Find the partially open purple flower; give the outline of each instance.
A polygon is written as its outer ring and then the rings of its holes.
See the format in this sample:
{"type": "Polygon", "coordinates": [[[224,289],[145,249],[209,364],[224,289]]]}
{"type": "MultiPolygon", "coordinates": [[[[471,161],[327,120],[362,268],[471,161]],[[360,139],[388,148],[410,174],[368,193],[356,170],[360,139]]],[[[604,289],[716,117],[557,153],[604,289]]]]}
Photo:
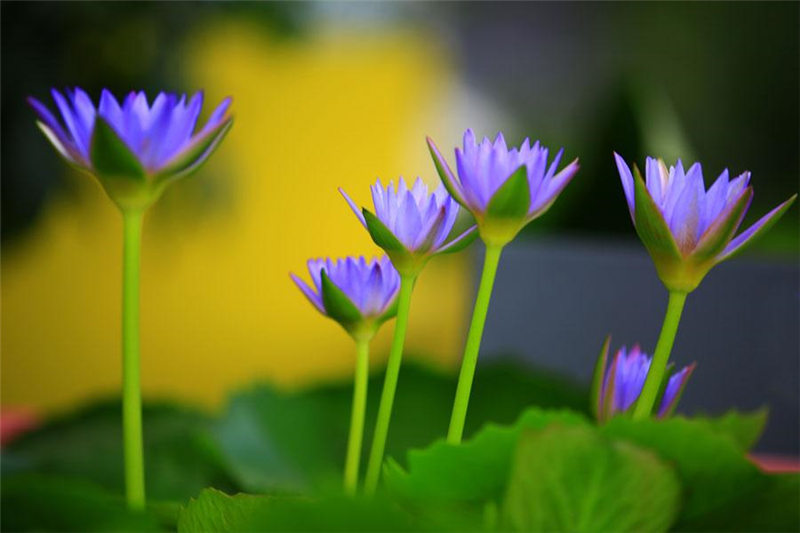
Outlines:
{"type": "Polygon", "coordinates": [[[203,128],[196,128],[203,101],[203,93],[197,93],[187,100],[186,96],[161,92],[149,103],[144,92],[130,92],[121,104],[108,90],[103,90],[97,107],[83,89],[66,90],[64,94],[54,89],[50,92],[60,113],[61,121],[43,104],[32,96],[27,100],[38,116],[37,124],[61,155],[72,164],[96,176],[114,201],[125,207],[140,207],[148,205],[156,199],[168,181],[187,174],[198,167],[213,151],[231,126],[232,118],[228,113],[230,98],[223,100],[213,112],[203,128]]]}
{"type": "Polygon", "coordinates": [[[379,179],[371,188],[375,214],[365,208],[361,210],[343,190],[339,190],[361,222],[369,232],[376,244],[384,249],[402,275],[416,273],[432,255],[457,251],[468,245],[475,237],[474,226],[449,242],[445,243],[454,226],[459,208],[441,184],[435,191],[429,194],[427,185],[418,177],[410,190],[401,176],[396,188],[391,180],[386,188],[379,179]]]}
{"type": "MultiPolygon", "coordinates": [[[[630,411],[641,393],[651,365],[651,357],[646,354],[636,344],[629,352],[624,345],[619,349],[606,371],[609,339],[605,344],[595,371],[595,383],[600,385],[595,388],[594,408],[598,420],[604,421],[618,413],[624,413],[630,411]]],[[[696,365],[694,363],[669,376],[669,371],[665,375],[666,383],[662,385],[662,391],[658,417],[669,416],[674,410],[686,384],[696,365]]]]}
{"type": "Polygon", "coordinates": [[[333,261],[329,259],[312,259],[308,261],[308,268],[313,284],[313,288],[293,273],[290,273],[291,278],[314,306],[323,314],[337,321],[353,336],[370,338],[382,323],[396,315],[396,302],[400,284],[400,278],[388,257],[368,261],[363,257],[355,258],[350,257],[333,261]]]}
{"type": "Polygon", "coordinates": [[[650,157],[646,159],[646,182],[635,165],[632,171],[616,152],[615,159],[633,223],[640,237],[654,260],[659,276],[668,289],[684,292],[693,290],[712,267],[739,252],[751,241],[771,227],[795,200],[796,194],[772,210],[745,231],[734,237],[748,210],[753,196],[749,172],[745,172],[730,181],[727,168],[723,171],[716,181],[706,191],[700,163],[694,163],[686,172],[680,160],[668,169],[664,162],[650,157]]]}
{"type": "Polygon", "coordinates": [[[557,173],[563,149],[548,163],[549,150],[537,141],[532,145],[527,137],[519,148],[508,148],[502,133],[498,133],[493,143],[486,137],[478,144],[472,130],[468,129],[464,134],[463,149],[456,148],[455,153],[458,179],[454,174],[431,138],[426,139],[439,175],[453,198],[471,212],[476,218],[481,236],[487,243],[502,245],[510,241],[529,222],[546,212],[579,168],[577,158],[557,173]]]}

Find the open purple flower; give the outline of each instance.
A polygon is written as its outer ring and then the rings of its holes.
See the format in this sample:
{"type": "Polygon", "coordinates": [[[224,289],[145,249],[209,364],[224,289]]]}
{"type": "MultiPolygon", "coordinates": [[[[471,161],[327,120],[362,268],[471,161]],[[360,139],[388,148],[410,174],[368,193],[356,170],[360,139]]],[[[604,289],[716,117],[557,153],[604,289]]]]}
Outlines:
{"type": "MultiPolygon", "coordinates": [[[[610,339],[607,339],[595,370],[594,410],[598,421],[604,421],[619,413],[625,413],[631,410],[641,393],[651,366],[651,357],[645,354],[637,344],[629,351],[624,345],[617,352],[607,370],[606,366],[610,339]]],[[[697,365],[694,363],[669,376],[669,372],[665,372],[666,383],[662,384],[662,392],[657,417],[669,416],[674,410],[688,380],[697,365]]]]}
{"type": "Polygon", "coordinates": [[[548,163],[549,150],[537,141],[532,145],[527,137],[519,148],[508,148],[502,133],[498,133],[493,143],[486,137],[478,144],[472,130],[467,129],[463,139],[463,149],[455,148],[457,179],[431,138],[427,142],[437,170],[443,182],[454,199],[472,213],[476,218],[482,239],[488,243],[503,245],[512,240],[521,229],[531,221],[546,212],[575,174],[579,167],[577,158],[557,173],[563,149],[548,163]]]}
{"type": "Polygon", "coordinates": [[[375,214],[366,209],[359,209],[355,203],[343,190],[339,190],[377,245],[384,249],[401,274],[416,274],[432,255],[457,251],[468,245],[475,237],[475,226],[469,229],[459,236],[445,243],[454,226],[459,209],[444,187],[440,186],[430,194],[427,185],[418,177],[410,190],[401,176],[396,188],[391,180],[386,188],[379,179],[371,188],[375,214]]]}
{"type": "Polygon", "coordinates": [[[616,162],[629,210],[636,230],[654,261],[660,278],[669,290],[688,292],[694,290],[708,271],[715,265],[733,256],[774,224],[794,201],[796,195],[776,207],[742,233],[735,237],[752,201],[753,189],[749,184],[751,172],[745,172],[730,181],[727,168],[723,171],[714,183],[706,191],[700,163],[694,163],[686,172],[680,160],[668,169],[664,162],[650,157],[646,159],[646,176],[644,180],[635,164],[632,172],[623,159],[615,153],[616,162]]]}
{"type": "Polygon", "coordinates": [[[97,107],[84,90],[77,88],[62,93],[54,89],[51,93],[60,114],[61,121],[40,101],[32,97],[27,100],[38,116],[37,124],[57,150],[68,162],[96,176],[114,201],[124,207],[144,208],[155,200],[169,181],[187,174],[198,167],[213,151],[232,125],[232,118],[228,113],[230,98],[223,100],[212,113],[204,126],[196,128],[203,101],[202,91],[189,98],[161,92],[149,103],[144,92],[131,92],[121,103],[107,90],[103,90],[97,107]]]}
{"type": "Polygon", "coordinates": [[[383,322],[395,316],[397,309],[397,297],[400,285],[400,277],[387,256],[368,261],[363,257],[355,258],[350,257],[333,261],[329,259],[312,259],[308,261],[308,269],[313,284],[313,288],[293,273],[289,275],[312,304],[323,314],[337,321],[353,336],[359,338],[371,338],[383,322]]]}

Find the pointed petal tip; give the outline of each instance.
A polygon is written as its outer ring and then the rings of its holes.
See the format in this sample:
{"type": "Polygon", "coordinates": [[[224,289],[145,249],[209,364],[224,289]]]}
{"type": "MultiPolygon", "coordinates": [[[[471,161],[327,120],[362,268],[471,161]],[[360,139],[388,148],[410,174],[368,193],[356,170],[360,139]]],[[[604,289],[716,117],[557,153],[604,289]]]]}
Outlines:
{"type": "Polygon", "coordinates": [[[342,187],[338,187],[337,189],[343,197],[359,220],[366,229],[367,226],[366,221],[362,211],[357,205],[349,196],[342,187]]]}

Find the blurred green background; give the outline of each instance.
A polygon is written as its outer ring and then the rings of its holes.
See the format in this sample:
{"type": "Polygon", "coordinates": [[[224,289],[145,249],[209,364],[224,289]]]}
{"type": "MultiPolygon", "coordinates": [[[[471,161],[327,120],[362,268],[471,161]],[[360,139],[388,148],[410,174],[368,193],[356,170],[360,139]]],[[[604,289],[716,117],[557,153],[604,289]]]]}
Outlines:
{"type": "MultiPolygon", "coordinates": [[[[423,142],[429,133],[442,148],[457,145],[466,126],[488,136],[502,129],[511,142],[530,136],[581,160],[581,172],[550,213],[527,231],[635,241],[610,151],[641,162],[646,154],[703,162],[707,184],[727,166],[735,174],[750,169],[756,194],[746,225],[798,189],[799,81],[798,3],[418,3],[2,2],[2,24],[2,401],[4,406],[25,405],[49,411],[118,389],[120,223],[114,209],[93,182],[68,170],[38,132],[24,97],[47,99],[49,88],[80,85],[96,98],[103,86],[120,95],[132,89],[190,91],[205,88],[208,107],[226,95],[234,96],[235,129],[207,167],[169,192],[145,222],[143,277],[143,380],[148,397],[178,397],[216,406],[229,388],[261,378],[291,385],[352,373],[351,347],[344,333],[315,314],[288,281],[287,271],[302,272],[306,257],[377,252],[335,191],[341,184],[359,201],[367,202],[366,188],[374,179],[421,175],[432,185],[436,179],[423,142]]],[[[471,264],[465,256],[433,262],[421,280],[408,345],[427,362],[452,368],[458,360],[471,299],[471,264]]],[[[795,207],[752,252],[794,258],[798,252],[798,211],[795,207]]],[[[374,362],[379,365],[388,340],[384,330],[374,362]]]]}

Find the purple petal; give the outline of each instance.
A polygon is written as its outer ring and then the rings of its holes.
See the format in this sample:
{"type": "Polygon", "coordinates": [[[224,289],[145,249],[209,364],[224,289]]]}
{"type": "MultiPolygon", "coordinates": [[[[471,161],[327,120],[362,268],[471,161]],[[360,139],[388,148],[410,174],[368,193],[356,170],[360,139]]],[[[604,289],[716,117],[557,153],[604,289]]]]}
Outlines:
{"type": "Polygon", "coordinates": [[[529,212],[528,219],[533,218],[541,215],[550,207],[559,195],[576,174],[579,169],[579,163],[577,158],[563,169],[546,184],[547,189],[545,193],[540,196],[529,212]]]}
{"type": "Polygon", "coordinates": [[[409,249],[413,247],[417,237],[422,229],[422,224],[421,215],[417,205],[411,193],[406,189],[400,197],[401,190],[405,189],[404,183],[401,179],[401,186],[398,190],[399,203],[397,217],[393,230],[397,238],[409,249]]]}
{"type": "Polygon", "coordinates": [[[701,203],[704,193],[702,175],[697,170],[691,172],[684,177],[686,182],[682,192],[677,198],[668,223],[679,249],[685,254],[689,253],[695,246],[699,237],[701,209],[701,203]]]}
{"type": "Polygon", "coordinates": [[[315,292],[300,278],[291,272],[290,277],[307,298],[321,313],[326,314],[322,301],[321,296],[315,292]]]}
{"type": "MultiPolygon", "coordinates": [[[[341,187],[337,189],[344,198],[350,207],[356,215],[364,227],[366,228],[366,222],[362,212],[351,198],[347,194],[341,187]]],[[[376,208],[377,211],[377,205],[376,208]]]]}
{"type": "Polygon", "coordinates": [[[453,247],[459,245],[457,244],[466,238],[468,238],[477,231],[477,225],[474,225],[469,228],[463,233],[451,241],[447,244],[438,249],[438,251],[443,253],[446,252],[453,247]]]}
{"type": "Polygon", "coordinates": [[[660,405],[658,413],[658,417],[662,417],[666,414],[674,409],[674,405],[678,400],[683,389],[684,389],[696,366],[696,363],[693,363],[670,377],[666,386],[664,392],[660,405]]]}
{"type": "Polygon", "coordinates": [[[718,262],[727,259],[742,249],[748,243],[768,229],[796,199],[796,194],[772,210],[747,229],[732,240],[718,258],[718,262]]]}
{"type": "Polygon", "coordinates": [[[61,113],[68,130],[77,149],[84,157],[88,158],[89,134],[83,128],[66,99],[59,91],[52,89],[51,93],[61,113]]]}
{"type": "Polygon", "coordinates": [[[621,156],[614,152],[614,155],[618,171],[622,184],[623,189],[629,209],[632,220],[634,218],[635,206],[633,177],[630,169],[621,156]]]}

